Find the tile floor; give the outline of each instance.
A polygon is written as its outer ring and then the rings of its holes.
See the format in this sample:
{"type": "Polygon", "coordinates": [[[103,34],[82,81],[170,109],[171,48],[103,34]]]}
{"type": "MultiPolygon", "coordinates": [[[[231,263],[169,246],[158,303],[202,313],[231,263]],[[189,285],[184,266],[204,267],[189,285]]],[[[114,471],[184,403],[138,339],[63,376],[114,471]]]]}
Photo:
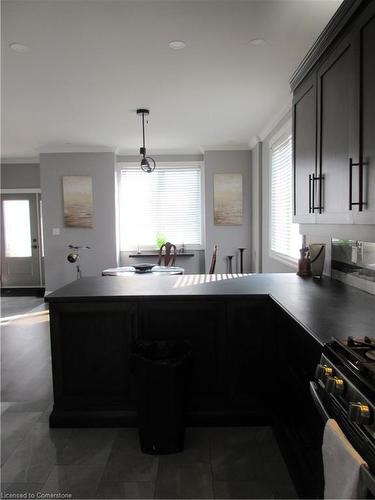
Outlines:
{"type": "MultiPolygon", "coordinates": [[[[65,493],[74,498],[238,498],[297,498],[271,428],[265,427],[208,428],[187,428],[185,449],[182,453],[160,456],[143,455],[139,449],[137,431],[129,428],[113,429],[49,429],[48,418],[51,409],[52,393],[49,344],[48,315],[44,314],[9,322],[2,327],[1,335],[2,359],[2,427],[1,431],[2,451],[1,491],[5,493],[39,493],[48,494],[65,493]]],[[[24,298],[19,298],[23,315],[27,311],[24,298]]],[[[35,308],[35,302],[31,299],[29,310],[35,308]]],[[[17,307],[12,303],[12,313],[17,314],[17,307]]]]}

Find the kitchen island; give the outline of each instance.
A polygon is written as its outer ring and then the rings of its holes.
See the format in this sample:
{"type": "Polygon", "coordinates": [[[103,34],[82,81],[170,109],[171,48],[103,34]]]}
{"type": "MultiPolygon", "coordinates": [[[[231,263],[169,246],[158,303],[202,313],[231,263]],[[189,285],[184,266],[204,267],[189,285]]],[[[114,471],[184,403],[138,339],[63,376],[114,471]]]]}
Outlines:
{"type": "Polygon", "coordinates": [[[187,417],[187,425],[272,425],[295,483],[302,497],[311,497],[322,490],[322,476],[320,450],[323,424],[310,397],[309,381],[313,379],[315,366],[319,361],[323,344],[334,336],[343,339],[349,335],[374,337],[375,311],[375,297],[326,277],[318,281],[300,278],[293,274],[258,274],[254,275],[219,275],[147,276],[84,278],[68,285],[47,296],[45,300],[49,303],[54,394],[54,405],[49,424],[54,427],[85,426],[136,426],[134,378],[131,372],[130,359],[133,341],[184,338],[191,342],[194,354],[187,417]]]}
{"type": "Polygon", "coordinates": [[[80,279],[46,296],[45,301],[49,303],[54,391],[54,407],[50,420],[51,426],[131,425],[135,423],[134,384],[129,362],[133,341],[181,338],[191,341],[194,354],[193,372],[190,387],[189,417],[192,423],[203,424],[207,423],[222,424],[264,419],[269,413],[268,404],[275,389],[275,373],[279,382],[291,369],[295,377],[303,376],[303,382],[313,375],[314,366],[319,360],[322,344],[334,337],[374,335],[375,297],[326,277],[321,280],[303,279],[293,274],[256,274],[252,275],[209,275],[104,277],[80,279]]]}

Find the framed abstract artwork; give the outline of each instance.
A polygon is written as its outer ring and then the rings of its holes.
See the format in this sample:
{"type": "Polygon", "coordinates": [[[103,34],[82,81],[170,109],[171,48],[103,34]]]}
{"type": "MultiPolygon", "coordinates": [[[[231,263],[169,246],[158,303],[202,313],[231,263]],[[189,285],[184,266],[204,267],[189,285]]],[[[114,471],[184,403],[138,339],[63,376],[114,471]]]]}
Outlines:
{"type": "Polygon", "coordinates": [[[214,177],[214,225],[242,225],[243,221],[243,189],[242,174],[216,174],[214,177]]]}
{"type": "Polygon", "coordinates": [[[93,228],[93,204],[92,181],[92,176],[63,176],[63,191],[64,213],[64,227],[89,228],[93,228]]]}

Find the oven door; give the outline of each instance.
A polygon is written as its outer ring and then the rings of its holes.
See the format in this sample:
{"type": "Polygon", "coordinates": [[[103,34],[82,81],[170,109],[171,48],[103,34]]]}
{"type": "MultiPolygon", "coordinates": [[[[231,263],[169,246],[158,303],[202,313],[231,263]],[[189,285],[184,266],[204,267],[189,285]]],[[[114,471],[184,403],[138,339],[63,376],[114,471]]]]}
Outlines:
{"type": "MultiPolygon", "coordinates": [[[[375,479],[372,473],[366,466],[362,466],[360,471],[361,477],[361,490],[359,498],[375,498],[375,479]]],[[[331,416],[328,410],[323,398],[319,393],[320,391],[318,385],[314,382],[310,382],[310,392],[317,409],[323,420],[325,422],[330,418],[335,418],[336,415],[331,416]]],[[[354,439],[350,432],[350,428],[345,426],[345,434],[349,441],[353,444],[354,439]]],[[[339,421],[339,424],[342,424],[342,421],[339,421]]]]}

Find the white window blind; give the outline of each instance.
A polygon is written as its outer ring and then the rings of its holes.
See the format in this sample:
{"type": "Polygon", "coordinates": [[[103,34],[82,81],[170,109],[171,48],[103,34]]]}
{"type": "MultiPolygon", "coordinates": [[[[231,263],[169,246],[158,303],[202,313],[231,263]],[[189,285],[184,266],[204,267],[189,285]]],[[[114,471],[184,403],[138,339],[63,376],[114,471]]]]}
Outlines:
{"type": "Polygon", "coordinates": [[[291,135],[272,146],[271,151],[271,212],[270,247],[272,251],[287,257],[298,258],[302,239],[298,232],[299,228],[298,224],[292,224],[293,209],[292,166],[292,137],[291,135]]]}
{"type": "Polygon", "coordinates": [[[187,166],[163,166],[159,164],[154,172],[150,174],[142,172],[139,166],[123,168],[120,173],[119,198],[120,220],[120,240],[121,250],[134,250],[138,248],[155,248],[158,235],[164,236],[166,240],[178,245],[184,244],[197,246],[202,244],[201,169],[199,165],[187,166]]]}

